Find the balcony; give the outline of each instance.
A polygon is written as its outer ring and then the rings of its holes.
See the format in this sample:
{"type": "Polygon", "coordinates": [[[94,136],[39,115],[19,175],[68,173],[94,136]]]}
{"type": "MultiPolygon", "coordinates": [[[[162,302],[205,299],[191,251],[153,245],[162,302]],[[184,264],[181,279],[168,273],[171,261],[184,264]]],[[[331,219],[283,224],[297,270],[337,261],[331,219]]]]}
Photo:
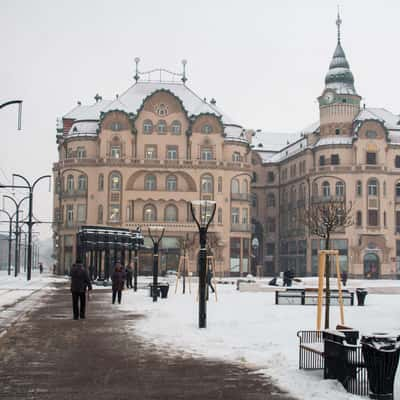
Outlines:
{"type": "Polygon", "coordinates": [[[315,203],[319,203],[338,202],[343,202],[345,201],[345,197],[343,196],[312,196],[311,198],[311,202],[315,204],[315,203]]]}
{"type": "Polygon", "coordinates": [[[251,232],[251,224],[232,224],[231,227],[231,232],[251,232]]]}
{"type": "Polygon", "coordinates": [[[231,200],[234,201],[243,201],[250,202],[251,200],[251,195],[248,193],[231,193],[231,200]]]}
{"type": "Polygon", "coordinates": [[[77,190],[67,191],[63,191],[61,196],[63,199],[72,198],[87,198],[87,189],[83,190],[77,190]]]}

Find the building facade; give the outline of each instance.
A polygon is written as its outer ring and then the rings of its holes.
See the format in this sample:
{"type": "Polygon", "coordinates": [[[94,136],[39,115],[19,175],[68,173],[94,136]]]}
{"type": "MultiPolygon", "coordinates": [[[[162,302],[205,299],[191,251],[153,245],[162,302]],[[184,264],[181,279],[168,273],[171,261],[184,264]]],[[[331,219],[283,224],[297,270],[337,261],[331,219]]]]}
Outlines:
{"type": "Polygon", "coordinates": [[[258,255],[263,262],[265,273],[270,274],[292,268],[299,275],[316,275],[318,250],[324,248],[325,243],[317,237],[310,236],[300,218],[302,210],[330,200],[341,200],[352,209],[353,225],[334,234],[331,241],[331,248],[339,250],[341,268],[354,277],[379,278],[400,277],[400,117],[382,108],[367,108],[360,105],[361,97],[355,89],[353,76],[340,41],[340,19],[338,15],[338,41],[325,80],[325,85],[318,99],[320,115],[319,121],[300,132],[296,140],[278,151],[269,151],[269,133],[255,132],[252,143],[252,159],[254,170],[259,178],[253,185],[255,225],[266,228],[258,231],[259,239],[263,244],[258,255]]]}
{"type": "MultiPolygon", "coordinates": [[[[250,145],[247,133],[217,108],[215,101],[208,102],[198,96],[186,86],[186,78],[183,73],[182,82],[172,82],[164,79],[158,82],[144,80],[136,73],[136,83],[112,102],[96,96],[94,105],[84,106],[80,104],[62,118],[59,124],[57,138],[59,161],[52,166],[55,180],[54,205],[54,227],[59,273],[67,272],[76,256],[76,232],[81,225],[97,225],[135,229],[139,224],[148,244],[148,226],[161,225],[165,227],[165,236],[161,245],[160,271],[177,268],[182,251],[183,240],[189,243],[188,256],[195,261],[198,250],[197,228],[190,213],[190,200],[206,199],[216,201],[216,215],[209,230],[210,246],[216,261],[226,274],[238,275],[249,273],[251,228],[250,219],[250,183],[252,175],[250,145]]],[[[141,272],[151,272],[151,250],[140,252],[141,272]]],[[[196,270],[194,262],[191,269],[196,270]]]]}

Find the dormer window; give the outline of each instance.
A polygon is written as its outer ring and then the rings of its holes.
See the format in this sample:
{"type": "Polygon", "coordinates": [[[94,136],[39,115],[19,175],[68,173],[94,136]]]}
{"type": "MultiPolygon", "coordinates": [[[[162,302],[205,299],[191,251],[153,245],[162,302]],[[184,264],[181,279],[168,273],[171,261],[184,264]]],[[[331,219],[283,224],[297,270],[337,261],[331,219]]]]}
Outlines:
{"type": "Polygon", "coordinates": [[[122,130],[122,124],[118,122],[112,122],[110,126],[111,130],[114,131],[118,131],[122,130]]]}
{"type": "Polygon", "coordinates": [[[377,137],[377,133],[374,131],[366,131],[366,132],[365,136],[369,139],[376,139],[377,137]]]}
{"type": "Polygon", "coordinates": [[[201,132],[205,134],[209,134],[213,132],[212,126],[208,124],[206,124],[202,126],[201,131],[201,132]]]}
{"type": "Polygon", "coordinates": [[[232,155],[232,161],[235,162],[239,162],[241,161],[241,157],[239,152],[234,152],[232,155]]]}
{"type": "Polygon", "coordinates": [[[111,158],[114,159],[120,159],[121,157],[121,146],[119,145],[112,145],[111,148],[111,158]]]}
{"type": "Polygon", "coordinates": [[[165,120],[159,120],[158,124],[157,125],[157,130],[159,134],[166,134],[167,132],[167,125],[165,120]]]}

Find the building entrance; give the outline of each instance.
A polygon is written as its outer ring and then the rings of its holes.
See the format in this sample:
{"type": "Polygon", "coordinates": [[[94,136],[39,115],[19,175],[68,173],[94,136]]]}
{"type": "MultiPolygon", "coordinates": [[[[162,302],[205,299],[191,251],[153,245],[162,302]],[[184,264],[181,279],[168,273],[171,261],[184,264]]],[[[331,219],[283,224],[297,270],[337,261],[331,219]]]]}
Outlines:
{"type": "Polygon", "coordinates": [[[379,277],[379,258],[377,254],[373,253],[367,253],[364,257],[364,277],[368,279],[378,279],[379,277]]]}

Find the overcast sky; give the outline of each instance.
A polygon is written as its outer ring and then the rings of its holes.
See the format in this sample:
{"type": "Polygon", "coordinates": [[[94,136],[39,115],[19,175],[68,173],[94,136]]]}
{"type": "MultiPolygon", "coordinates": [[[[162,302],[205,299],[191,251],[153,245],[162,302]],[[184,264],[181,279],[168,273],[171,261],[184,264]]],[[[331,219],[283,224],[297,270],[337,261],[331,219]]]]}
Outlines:
{"type": "MultiPolygon", "coordinates": [[[[305,0],[244,0],[155,0],[151,1],[49,0],[0,0],[1,57],[0,70],[0,103],[13,99],[23,99],[22,131],[17,131],[17,107],[0,109],[1,144],[0,149],[0,183],[11,183],[11,173],[23,174],[32,181],[40,175],[51,173],[52,164],[56,159],[56,118],[64,115],[80,100],[85,104],[92,103],[97,92],[105,98],[113,98],[133,84],[134,57],[141,57],[140,70],[162,67],[180,72],[182,59],[187,59],[188,85],[202,97],[215,98],[219,107],[245,127],[280,132],[299,130],[318,119],[317,98],[323,90],[325,76],[336,45],[336,25],[337,1],[305,0]]],[[[367,106],[384,107],[399,114],[400,28],[400,1],[345,0],[340,3],[342,21],[342,43],[355,78],[355,86],[367,106]]],[[[52,199],[46,181],[35,188],[34,205],[35,215],[45,221],[52,219],[52,199]]],[[[41,239],[51,235],[50,229],[42,226],[41,239]]],[[[6,230],[4,223],[0,229],[6,230]]]]}

